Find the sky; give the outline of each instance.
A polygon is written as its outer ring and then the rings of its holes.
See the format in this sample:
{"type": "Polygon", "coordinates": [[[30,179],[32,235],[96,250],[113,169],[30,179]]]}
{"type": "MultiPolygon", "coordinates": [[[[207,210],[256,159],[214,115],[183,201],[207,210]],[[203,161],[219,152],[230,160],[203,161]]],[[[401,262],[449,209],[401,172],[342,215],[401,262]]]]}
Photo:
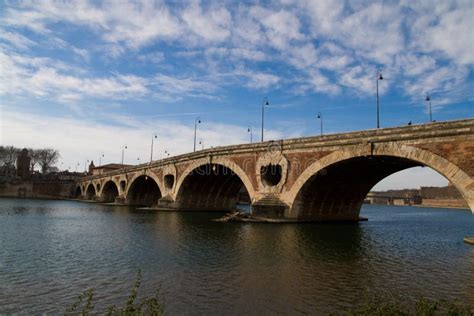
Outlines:
{"type": "MultiPolygon", "coordinates": [[[[265,140],[317,135],[321,131],[317,113],[322,113],[324,133],[336,133],[376,128],[376,74],[379,69],[385,79],[379,82],[381,127],[387,127],[426,123],[429,119],[428,104],[424,101],[427,93],[431,96],[433,119],[441,121],[474,117],[474,1],[360,1],[303,0],[259,1],[45,1],[0,1],[0,144],[21,147],[54,147],[61,152],[59,168],[82,171],[88,160],[105,163],[120,162],[123,146],[125,163],[149,162],[151,139],[155,132],[158,136],[154,145],[154,159],[163,158],[165,150],[173,155],[193,151],[194,118],[201,117],[197,137],[204,148],[250,142],[249,126],[256,141],[260,138],[262,100],[268,97],[269,105],[265,111],[265,140]]],[[[385,189],[447,184],[446,180],[428,168],[417,168],[396,174],[378,184],[376,189],[385,189]]]]}

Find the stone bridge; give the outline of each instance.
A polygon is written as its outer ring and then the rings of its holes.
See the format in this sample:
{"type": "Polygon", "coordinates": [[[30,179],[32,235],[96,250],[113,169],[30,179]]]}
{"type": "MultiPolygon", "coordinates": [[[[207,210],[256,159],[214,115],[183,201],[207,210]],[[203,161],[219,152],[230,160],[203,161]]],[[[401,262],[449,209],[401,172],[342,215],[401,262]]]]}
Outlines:
{"type": "Polygon", "coordinates": [[[122,169],[100,175],[84,177],[77,185],[76,196],[85,199],[145,206],[166,210],[224,211],[234,209],[237,202],[244,197],[251,203],[253,214],[266,217],[299,220],[358,220],[360,208],[366,196],[373,186],[386,177],[398,171],[417,166],[430,167],[445,177],[457,188],[474,213],[474,118],[456,121],[443,122],[321,136],[213,148],[122,169]]]}

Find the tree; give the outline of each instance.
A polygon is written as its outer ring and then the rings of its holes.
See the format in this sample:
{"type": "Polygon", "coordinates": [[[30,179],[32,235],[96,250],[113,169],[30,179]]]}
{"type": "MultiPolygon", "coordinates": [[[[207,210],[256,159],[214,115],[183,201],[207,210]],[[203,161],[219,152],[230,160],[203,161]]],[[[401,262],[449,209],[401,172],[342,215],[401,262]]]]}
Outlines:
{"type": "Polygon", "coordinates": [[[35,166],[39,163],[40,159],[40,152],[41,150],[30,148],[28,149],[30,158],[31,173],[35,172],[34,171],[35,166]]]}
{"type": "Polygon", "coordinates": [[[41,168],[43,174],[46,174],[49,170],[58,160],[60,156],[59,151],[56,150],[51,148],[45,148],[47,149],[42,149],[38,150],[39,161],[38,161],[41,168]]]}
{"type": "Polygon", "coordinates": [[[0,146],[0,164],[7,167],[10,167],[15,165],[16,159],[20,151],[20,149],[13,146],[0,146]]]}

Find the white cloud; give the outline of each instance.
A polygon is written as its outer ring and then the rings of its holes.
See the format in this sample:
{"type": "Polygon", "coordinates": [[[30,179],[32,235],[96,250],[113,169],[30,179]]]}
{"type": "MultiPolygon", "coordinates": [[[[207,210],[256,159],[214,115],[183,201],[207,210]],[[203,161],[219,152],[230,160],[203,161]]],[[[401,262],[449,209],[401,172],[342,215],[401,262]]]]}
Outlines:
{"type": "Polygon", "coordinates": [[[336,94],[340,93],[341,90],[339,86],[330,82],[330,80],[324,75],[320,72],[316,70],[309,72],[309,77],[308,82],[306,86],[306,89],[313,91],[325,93],[332,95],[336,95],[336,94]]]}
{"type": "MultiPolygon", "coordinates": [[[[150,153],[150,141],[152,133],[157,132],[158,138],[154,148],[154,155],[155,159],[162,157],[165,149],[173,155],[187,153],[192,151],[194,131],[194,126],[192,120],[187,125],[170,119],[143,118],[135,119],[128,117],[117,117],[117,125],[100,123],[83,117],[79,119],[46,116],[12,111],[3,106],[2,110],[1,140],[2,144],[10,144],[20,147],[49,147],[53,146],[59,150],[62,155],[63,168],[71,167],[74,171],[76,164],[80,164],[78,170],[83,170],[85,160],[93,160],[97,164],[100,153],[104,153],[103,163],[119,163],[121,158],[121,147],[126,144],[128,148],[125,153],[125,163],[136,164],[139,156],[143,162],[149,161],[150,153]],[[94,137],[87,137],[93,132],[94,137]]],[[[248,142],[247,126],[243,127],[235,125],[204,121],[200,126],[198,132],[198,139],[204,140],[205,148],[248,142]],[[222,133],[223,129],[227,133],[222,133]]],[[[282,139],[282,134],[273,130],[268,130],[266,135],[271,139],[282,139]]]]}
{"type": "Polygon", "coordinates": [[[313,44],[309,43],[299,46],[294,46],[288,50],[289,54],[289,63],[300,69],[306,69],[311,67],[316,66],[317,58],[317,54],[316,50],[313,44]]]}
{"type": "MultiPolygon", "coordinates": [[[[71,94],[92,97],[122,98],[132,95],[136,96],[146,94],[148,91],[145,80],[137,76],[125,75],[117,75],[109,77],[97,78],[87,78],[63,72],[61,69],[53,68],[54,61],[47,59],[31,59],[20,56],[11,55],[1,52],[0,57],[2,61],[0,79],[2,85],[0,88],[0,94],[32,94],[38,96],[46,96],[57,97],[71,94]]],[[[58,99],[64,101],[64,96],[58,99]]]]}
{"type": "MultiPolygon", "coordinates": [[[[0,20],[7,30],[1,34],[6,50],[15,47],[24,50],[35,44],[17,31],[26,28],[42,34],[40,38],[46,38],[89,62],[98,51],[118,61],[120,57],[134,56],[143,63],[159,63],[162,71],[166,65],[167,75],[148,74],[148,78],[123,74],[104,75],[96,77],[83,73],[61,71],[58,65],[36,66],[31,64],[9,74],[32,78],[33,93],[40,95],[56,94],[59,101],[74,100],[77,95],[111,96],[116,99],[131,96],[143,96],[152,90],[152,95],[168,101],[174,101],[182,97],[183,91],[190,96],[214,97],[218,88],[234,83],[253,89],[266,89],[284,84],[300,86],[288,91],[313,91],[334,95],[345,89],[364,98],[374,93],[373,71],[382,67],[390,80],[381,84],[381,94],[390,89],[401,89],[403,94],[415,96],[420,89],[446,93],[443,99],[446,104],[457,100],[450,87],[469,80],[470,65],[474,64],[474,38],[471,33],[474,28],[473,7],[469,1],[431,2],[402,0],[398,2],[285,0],[278,3],[242,4],[207,2],[165,3],[156,1],[103,3],[89,1],[73,2],[44,1],[40,2],[22,2],[14,7],[6,5],[0,20]],[[94,43],[94,47],[77,47],[60,38],[63,34],[58,29],[58,22],[68,26],[67,30],[87,31],[100,40],[94,43]],[[168,57],[179,59],[186,55],[189,69],[178,75],[175,65],[166,63],[168,57]],[[74,83],[98,85],[91,93],[70,88],[74,83]],[[258,63],[264,65],[251,73],[242,74],[240,69],[252,69],[258,63]],[[142,53],[145,46],[159,50],[158,52],[142,53]],[[285,67],[289,70],[284,75],[278,71],[285,67]],[[223,76],[229,79],[226,83],[218,81],[223,76]]],[[[24,85],[13,78],[12,82],[1,83],[17,92],[24,85]]],[[[10,71],[11,65],[2,67],[10,71]]],[[[21,56],[15,56],[16,63],[21,56]]]]}
{"type": "Polygon", "coordinates": [[[244,85],[251,89],[266,89],[271,87],[275,88],[276,85],[280,82],[280,78],[273,74],[255,71],[245,70],[247,71],[239,71],[235,73],[237,74],[246,77],[248,80],[244,85]]]}
{"type": "Polygon", "coordinates": [[[291,12],[283,10],[278,11],[274,11],[258,6],[250,8],[249,13],[255,20],[260,22],[264,27],[266,39],[267,43],[280,50],[285,50],[289,47],[291,40],[301,40],[305,37],[300,31],[301,26],[298,18],[291,12]]]}
{"type": "MultiPolygon", "coordinates": [[[[361,66],[357,65],[344,72],[340,75],[339,82],[343,85],[352,89],[356,91],[361,92],[368,94],[375,94],[376,76],[376,69],[368,69],[361,66]]],[[[379,84],[379,93],[383,94],[382,93],[387,90],[387,86],[384,81],[379,84]]]]}
{"type": "Polygon", "coordinates": [[[157,74],[152,80],[151,85],[157,87],[158,91],[177,97],[183,97],[181,96],[197,93],[204,94],[209,93],[217,89],[217,86],[204,78],[197,78],[185,77],[179,78],[161,74],[157,74]]]}
{"type": "Polygon", "coordinates": [[[15,32],[11,32],[4,30],[0,29],[0,40],[6,41],[7,42],[11,44],[15,47],[21,50],[26,50],[33,46],[37,44],[36,42],[20,34],[15,32]]]}
{"type": "Polygon", "coordinates": [[[196,34],[202,39],[209,41],[222,41],[226,39],[230,36],[230,30],[232,22],[231,14],[224,7],[216,8],[210,8],[204,13],[198,2],[194,2],[186,8],[182,14],[182,18],[187,25],[190,31],[196,34]]]}
{"type": "Polygon", "coordinates": [[[212,47],[205,50],[206,55],[211,56],[228,59],[230,57],[236,60],[264,61],[270,58],[263,52],[259,50],[243,48],[239,47],[235,48],[215,47],[212,47]]]}
{"type": "Polygon", "coordinates": [[[465,96],[467,91],[471,90],[471,88],[465,81],[469,71],[466,67],[459,66],[447,65],[448,66],[439,67],[414,78],[410,80],[406,80],[403,84],[404,91],[407,95],[411,96],[413,100],[422,100],[426,93],[430,93],[432,96],[434,108],[438,107],[442,105],[462,100],[465,96]],[[432,95],[436,95],[434,99],[432,95]]]}

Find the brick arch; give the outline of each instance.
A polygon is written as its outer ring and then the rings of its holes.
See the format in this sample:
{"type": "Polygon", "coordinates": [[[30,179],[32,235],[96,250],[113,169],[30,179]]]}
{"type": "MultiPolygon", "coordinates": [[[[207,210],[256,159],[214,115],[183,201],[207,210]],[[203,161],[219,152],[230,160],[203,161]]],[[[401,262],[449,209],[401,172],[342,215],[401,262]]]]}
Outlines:
{"type": "Polygon", "coordinates": [[[127,186],[124,195],[126,204],[137,205],[156,206],[156,202],[163,196],[163,184],[157,176],[152,172],[138,172],[127,182],[127,186]],[[158,189],[158,195],[153,194],[152,192],[148,191],[150,183],[147,185],[148,189],[144,192],[137,194],[145,194],[135,200],[132,192],[129,192],[139,180],[144,177],[146,177],[152,180],[158,189]]]}
{"type": "Polygon", "coordinates": [[[110,200],[110,196],[105,196],[106,192],[103,190],[108,191],[109,186],[111,185],[115,186],[117,193],[116,197],[120,196],[120,189],[119,184],[115,183],[117,182],[112,179],[108,179],[110,180],[105,180],[103,185],[101,185],[101,189],[99,193],[97,194],[99,197],[99,198],[101,201],[110,200]]]}
{"type": "Polygon", "coordinates": [[[174,198],[176,198],[180,191],[183,183],[187,176],[194,170],[202,166],[209,164],[214,164],[221,165],[229,169],[237,175],[240,179],[244,185],[253,202],[255,195],[255,190],[250,179],[246,173],[235,162],[230,159],[221,157],[213,157],[212,159],[206,158],[202,158],[195,161],[185,168],[187,169],[180,173],[179,178],[175,185],[175,193],[174,198]]]}
{"type": "MultiPolygon", "coordinates": [[[[285,195],[286,202],[290,205],[289,216],[296,217],[295,211],[298,195],[309,180],[319,173],[339,163],[349,161],[356,158],[377,157],[391,157],[413,162],[413,166],[426,166],[431,168],[441,174],[447,179],[456,187],[468,204],[474,214],[474,180],[464,171],[448,160],[440,156],[429,151],[412,146],[386,143],[387,144],[377,144],[358,146],[354,146],[345,150],[339,150],[324,157],[310,165],[297,179],[291,188],[285,195]]],[[[411,167],[407,164],[408,167],[398,170],[399,171],[411,167]]],[[[382,179],[393,173],[385,175],[382,179]]],[[[357,215],[360,208],[358,204],[357,215]]]]}
{"type": "Polygon", "coordinates": [[[256,193],[248,177],[245,173],[236,163],[229,159],[220,157],[211,158],[207,157],[195,161],[188,165],[184,171],[180,173],[174,194],[174,200],[178,208],[193,210],[230,210],[234,208],[238,198],[239,191],[244,187],[249,195],[252,202],[256,193]],[[204,171],[210,164],[217,167],[216,173],[212,172],[209,176],[200,175],[199,172],[193,174],[193,171],[198,170],[204,171]],[[226,174],[226,170],[231,171],[226,174]]]}
{"type": "Polygon", "coordinates": [[[79,198],[83,196],[83,193],[82,186],[78,184],[78,186],[77,184],[74,190],[74,196],[75,198],[79,198]]]}
{"type": "MultiPolygon", "coordinates": [[[[145,171],[146,172],[136,172],[133,177],[129,180],[126,180],[126,187],[124,191],[124,196],[127,197],[129,193],[129,190],[132,186],[136,179],[142,176],[147,176],[155,181],[161,193],[165,192],[163,183],[153,172],[149,172],[145,171]]],[[[116,185],[120,188],[120,182],[116,185]]]]}
{"type": "Polygon", "coordinates": [[[84,196],[88,199],[90,199],[97,195],[97,193],[95,185],[91,182],[86,185],[85,195],[84,196]]]}

